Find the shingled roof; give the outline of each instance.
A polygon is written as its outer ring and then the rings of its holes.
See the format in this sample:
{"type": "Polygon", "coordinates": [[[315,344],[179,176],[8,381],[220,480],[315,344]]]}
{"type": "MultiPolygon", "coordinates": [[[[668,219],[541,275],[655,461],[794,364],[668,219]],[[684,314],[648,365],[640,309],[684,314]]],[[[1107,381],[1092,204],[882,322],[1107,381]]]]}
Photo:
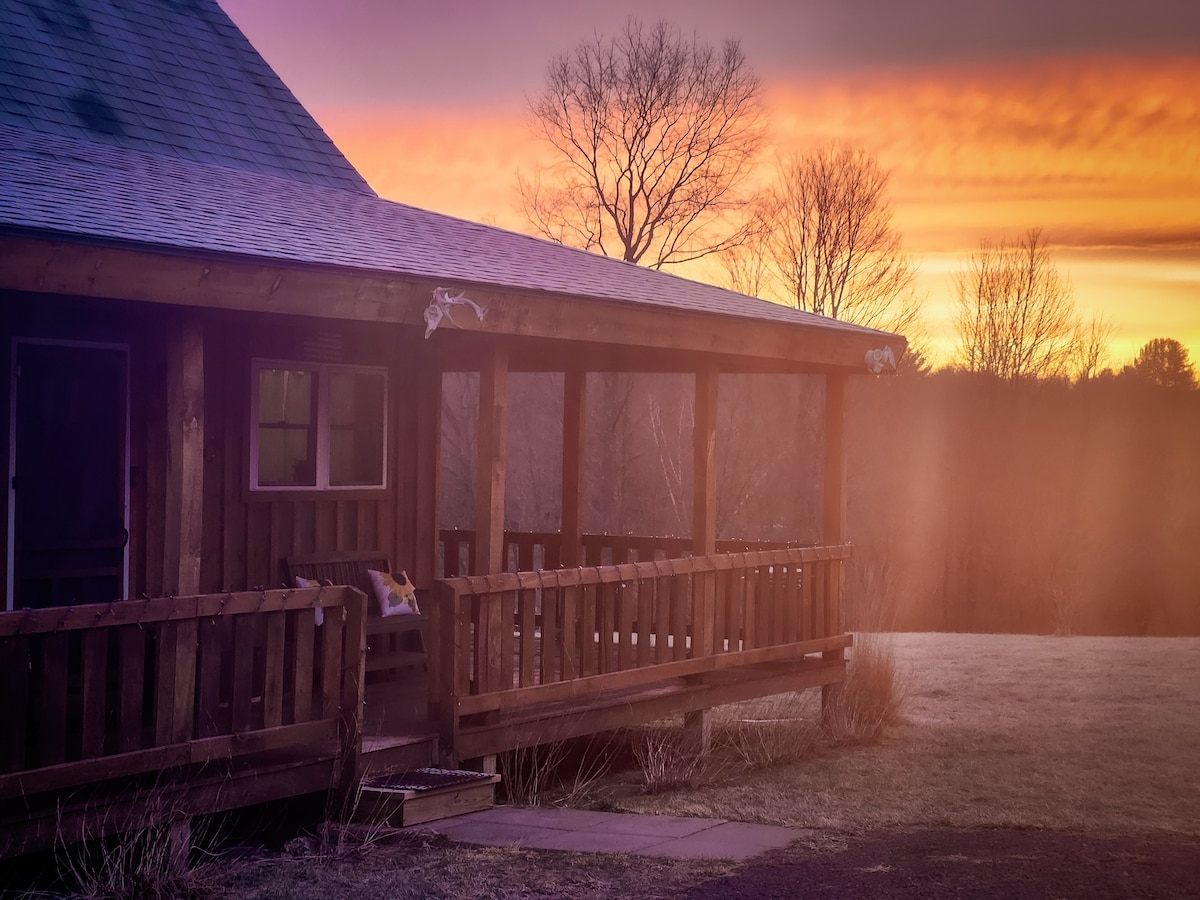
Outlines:
{"type": "Polygon", "coordinates": [[[0,123],[181,159],[283,176],[307,183],[373,195],[367,184],[217,4],[211,0],[152,2],[145,0],[0,0],[0,123]]]}
{"type": "Polygon", "coordinates": [[[369,196],[231,169],[113,148],[65,137],[0,127],[0,152],[5,160],[6,176],[0,187],[0,227],[93,241],[218,253],[306,264],[335,266],[466,284],[656,305],[690,311],[861,330],[849,325],[719,288],[530,237],[369,196]]]}
{"type": "Polygon", "coordinates": [[[212,0],[169,3],[133,0],[51,0],[36,4],[0,0],[0,153],[5,163],[0,188],[0,232],[147,249],[168,254],[211,254],[290,265],[327,267],[437,283],[452,288],[479,286],[525,295],[550,295],[797,326],[868,341],[895,337],[576,249],[382,199],[375,195],[212,0]]]}

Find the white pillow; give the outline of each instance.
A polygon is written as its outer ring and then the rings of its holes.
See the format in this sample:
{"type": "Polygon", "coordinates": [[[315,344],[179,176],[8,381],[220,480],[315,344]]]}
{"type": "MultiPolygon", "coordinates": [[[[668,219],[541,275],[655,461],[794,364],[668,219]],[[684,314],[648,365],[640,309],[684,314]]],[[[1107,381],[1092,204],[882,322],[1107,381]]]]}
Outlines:
{"type": "Polygon", "coordinates": [[[408,614],[412,615],[420,613],[413,585],[411,581],[403,570],[399,574],[394,574],[368,569],[368,573],[376,599],[380,607],[380,615],[385,616],[408,614]]]}

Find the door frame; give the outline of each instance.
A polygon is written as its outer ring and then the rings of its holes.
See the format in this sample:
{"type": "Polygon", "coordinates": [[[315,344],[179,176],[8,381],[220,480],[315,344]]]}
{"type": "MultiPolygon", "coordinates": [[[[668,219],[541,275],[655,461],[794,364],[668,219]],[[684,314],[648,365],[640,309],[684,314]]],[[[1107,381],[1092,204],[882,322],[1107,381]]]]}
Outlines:
{"type": "MultiPolygon", "coordinates": [[[[130,345],[125,343],[98,342],[67,339],[14,336],[10,344],[8,465],[7,482],[7,528],[6,549],[7,555],[5,599],[3,609],[11,611],[14,607],[16,504],[14,482],[16,477],[17,451],[17,404],[19,345],[34,345],[115,351],[125,354],[123,453],[123,469],[122,526],[128,535],[130,523],[130,494],[131,386],[130,345]]],[[[129,597],[129,543],[127,539],[122,550],[121,600],[129,597]]]]}

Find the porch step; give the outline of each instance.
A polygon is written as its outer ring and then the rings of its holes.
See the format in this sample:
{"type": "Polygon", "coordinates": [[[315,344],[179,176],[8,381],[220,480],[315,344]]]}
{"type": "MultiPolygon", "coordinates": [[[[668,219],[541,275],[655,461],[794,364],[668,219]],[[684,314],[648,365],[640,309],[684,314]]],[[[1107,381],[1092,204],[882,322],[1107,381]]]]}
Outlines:
{"type": "Polygon", "coordinates": [[[390,772],[421,769],[432,765],[437,760],[437,737],[433,734],[414,734],[406,735],[363,736],[362,743],[360,771],[364,777],[369,778],[390,772]]]}
{"type": "Polygon", "coordinates": [[[353,818],[357,823],[398,827],[443,819],[492,807],[495,803],[495,786],[501,780],[499,775],[457,770],[439,769],[429,767],[368,778],[361,786],[359,799],[353,818]]]}

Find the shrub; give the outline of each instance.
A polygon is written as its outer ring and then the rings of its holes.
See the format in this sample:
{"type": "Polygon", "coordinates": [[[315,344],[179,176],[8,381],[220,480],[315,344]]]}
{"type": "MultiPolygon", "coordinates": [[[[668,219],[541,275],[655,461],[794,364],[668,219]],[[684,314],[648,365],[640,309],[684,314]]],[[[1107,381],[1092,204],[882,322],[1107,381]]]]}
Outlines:
{"type": "Polygon", "coordinates": [[[871,744],[880,741],[887,727],[899,721],[906,691],[905,679],[898,670],[893,647],[889,639],[877,634],[859,634],[856,638],[843,683],[832,691],[823,716],[828,737],[835,744],[871,744]]]}

